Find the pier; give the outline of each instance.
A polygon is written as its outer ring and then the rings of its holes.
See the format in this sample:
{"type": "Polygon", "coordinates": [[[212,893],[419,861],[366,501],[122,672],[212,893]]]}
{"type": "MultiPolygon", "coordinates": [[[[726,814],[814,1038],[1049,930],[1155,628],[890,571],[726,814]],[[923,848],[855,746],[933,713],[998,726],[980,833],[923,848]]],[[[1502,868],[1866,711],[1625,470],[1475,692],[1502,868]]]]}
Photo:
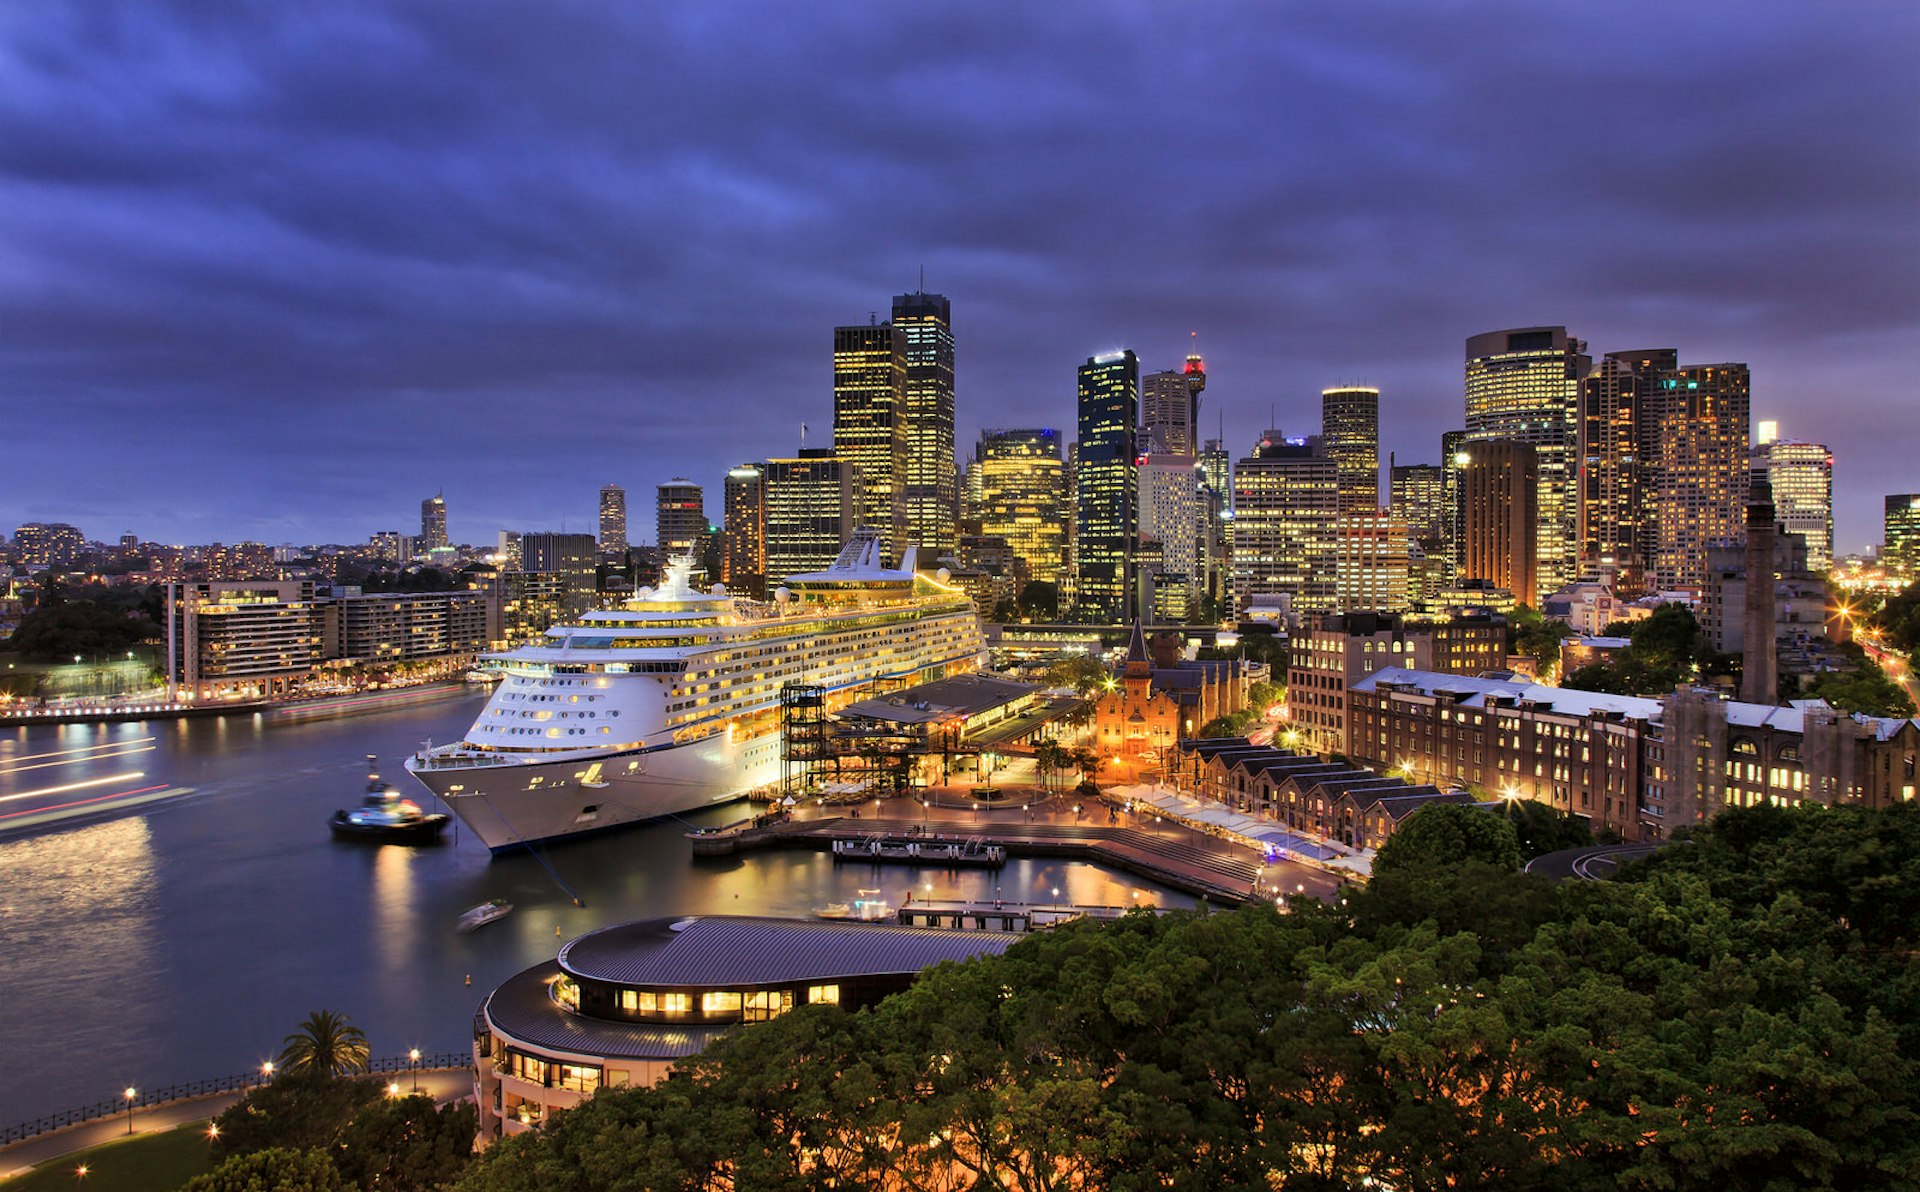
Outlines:
{"type": "Polygon", "coordinates": [[[1259,898],[1306,896],[1325,900],[1338,890],[1342,878],[1318,867],[1291,861],[1270,861],[1257,849],[1146,814],[1128,813],[1116,806],[1034,791],[1003,795],[990,804],[975,800],[969,791],[931,792],[926,803],[906,799],[866,800],[858,807],[800,803],[789,816],[762,815],[725,828],[688,833],[695,857],[727,856],[767,848],[806,848],[832,852],[837,861],[939,867],[991,864],[984,857],[1052,857],[1086,861],[1123,871],[1218,904],[1235,905],[1259,898]]]}

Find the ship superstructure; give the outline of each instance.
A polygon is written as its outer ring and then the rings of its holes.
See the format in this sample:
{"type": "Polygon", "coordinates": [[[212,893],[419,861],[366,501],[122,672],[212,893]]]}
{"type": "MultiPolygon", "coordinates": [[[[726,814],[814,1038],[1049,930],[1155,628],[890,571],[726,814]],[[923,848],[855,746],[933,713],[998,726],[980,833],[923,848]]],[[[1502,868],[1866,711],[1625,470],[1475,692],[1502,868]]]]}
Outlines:
{"type": "Polygon", "coordinates": [[[406,766],[492,849],[616,826],[723,802],[778,780],[781,760],[779,708],[782,686],[801,683],[825,689],[829,709],[870,693],[978,668],[985,649],[977,614],[964,592],[914,572],[911,548],[898,571],[880,567],[878,536],[861,529],[826,571],[791,577],[764,603],[691,584],[691,559],[673,559],[658,587],[549,631],[542,639],[486,659],[504,677],[461,742],[421,751],[406,766]]]}

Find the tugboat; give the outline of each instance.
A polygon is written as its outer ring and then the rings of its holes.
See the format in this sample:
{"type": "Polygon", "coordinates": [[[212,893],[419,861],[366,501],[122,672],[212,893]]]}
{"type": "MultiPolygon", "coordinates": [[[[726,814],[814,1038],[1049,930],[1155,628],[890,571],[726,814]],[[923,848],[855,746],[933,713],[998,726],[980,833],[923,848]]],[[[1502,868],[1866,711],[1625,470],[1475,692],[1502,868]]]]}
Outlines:
{"type": "Polygon", "coordinates": [[[451,818],[446,813],[425,813],[418,805],[403,797],[397,789],[381,781],[375,767],[376,757],[369,755],[368,785],[360,807],[350,810],[336,810],[330,821],[330,828],[335,838],[390,843],[422,844],[435,842],[451,818]]]}

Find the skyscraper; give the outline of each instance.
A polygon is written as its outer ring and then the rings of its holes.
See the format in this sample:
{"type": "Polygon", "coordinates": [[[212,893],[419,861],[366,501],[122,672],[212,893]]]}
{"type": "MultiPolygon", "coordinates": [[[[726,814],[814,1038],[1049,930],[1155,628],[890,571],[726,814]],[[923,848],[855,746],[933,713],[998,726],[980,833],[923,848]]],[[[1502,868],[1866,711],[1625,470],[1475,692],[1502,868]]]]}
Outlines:
{"type": "Polygon", "coordinates": [[[1536,536],[1541,523],[1535,504],[1541,490],[1537,449],[1530,444],[1511,440],[1486,440],[1467,443],[1463,449],[1466,458],[1460,469],[1462,520],[1458,581],[1481,580],[1510,592],[1522,603],[1531,603],[1525,594],[1541,591],[1544,585],[1537,575],[1540,556],[1536,536]]]}
{"type": "Polygon", "coordinates": [[[1650,590],[1705,590],[1707,547],[1743,540],[1748,476],[1749,376],[1745,364],[1681,365],[1673,348],[1608,353],[1582,386],[1579,416],[1579,559],[1583,569],[1614,574],[1616,591],[1631,596],[1650,590]]]}
{"type": "Polygon", "coordinates": [[[764,477],[765,465],[757,463],[744,463],[729,470],[724,482],[725,542],[722,573],[722,580],[731,587],[745,587],[758,583],[763,584],[766,573],[766,506],[764,477]]]}
{"type": "Polygon", "coordinates": [[[657,545],[668,557],[698,553],[706,538],[708,523],[705,513],[702,487],[685,478],[676,478],[657,487],[656,511],[657,545]]]}
{"type": "Polygon", "coordinates": [[[1885,497],[1883,543],[1879,558],[1883,563],[1907,575],[1920,574],[1920,494],[1892,494],[1885,497]]]}
{"type": "Polygon", "coordinates": [[[1744,539],[1749,485],[1750,383],[1748,367],[1741,362],[1677,367],[1659,378],[1643,400],[1641,414],[1643,452],[1647,461],[1648,508],[1642,524],[1649,585],[1657,589],[1705,591],[1707,546],[1744,539]]]}
{"type": "Polygon", "coordinates": [[[919,557],[931,560],[955,553],[956,547],[957,486],[955,424],[955,354],[948,297],[920,292],[894,297],[892,313],[893,334],[904,356],[905,455],[904,460],[904,542],[919,545],[919,557]]]}
{"type": "Polygon", "coordinates": [[[1338,469],[1316,436],[1301,442],[1287,442],[1276,429],[1267,431],[1249,456],[1239,461],[1234,470],[1230,559],[1234,611],[1243,618],[1259,597],[1283,600],[1293,615],[1334,611],[1337,595],[1336,581],[1339,509],[1338,469]]]}
{"type": "Polygon", "coordinates": [[[609,483],[599,490],[599,546],[603,555],[624,557],[628,548],[626,495],[624,488],[609,483]]]}
{"type": "Polygon", "coordinates": [[[1497,331],[1474,336],[1466,341],[1465,396],[1467,438],[1471,441],[1504,440],[1526,443],[1535,449],[1538,471],[1535,590],[1513,592],[1519,601],[1538,607],[1541,597],[1557,590],[1574,575],[1576,558],[1577,504],[1571,485],[1575,473],[1577,438],[1575,424],[1582,384],[1592,364],[1583,341],[1568,335],[1563,325],[1497,331]]]}
{"type": "Polygon", "coordinates": [[[1808,568],[1819,573],[1830,570],[1833,563],[1833,524],[1832,505],[1833,455],[1829,448],[1823,445],[1779,438],[1775,422],[1761,422],[1750,458],[1754,479],[1766,478],[1774,499],[1776,522],[1782,531],[1799,535],[1806,541],[1808,568]]]}
{"type": "Polygon", "coordinates": [[[421,546],[423,552],[446,548],[449,544],[446,525],[446,508],[443,495],[437,492],[436,495],[423,501],[421,505],[421,546]]]}
{"type": "Polygon", "coordinates": [[[908,451],[907,364],[904,339],[890,323],[836,327],[834,335],[834,455],[860,477],[855,523],[870,526],[880,535],[883,556],[897,562],[907,531],[905,487],[908,451]]]}
{"type": "Polygon", "coordinates": [[[520,549],[523,572],[557,575],[561,581],[563,610],[567,616],[577,615],[594,606],[597,598],[597,541],[593,535],[555,532],[526,532],[520,535],[520,549]]]}
{"type": "Polygon", "coordinates": [[[1075,469],[1076,597],[1083,619],[1114,622],[1126,615],[1131,578],[1128,560],[1139,536],[1135,474],[1139,375],[1136,353],[1128,350],[1092,357],[1078,370],[1078,437],[1075,469]]]}
{"type": "Polygon", "coordinates": [[[1137,467],[1139,531],[1142,539],[1156,541],[1160,547],[1157,587],[1175,586],[1184,589],[1180,603],[1188,606],[1197,594],[1202,565],[1200,556],[1204,507],[1200,499],[1204,478],[1191,454],[1151,454],[1141,456],[1137,467]]]}
{"type": "Polygon", "coordinates": [[[1322,390],[1322,438],[1327,456],[1334,461],[1339,474],[1340,506],[1342,514],[1373,514],[1379,510],[1378,415],[1379,390],[1373,388],[1344,387],[1322,390]]]}
{"type": "Polygon", "coordinates": [[[768,459],[764,465],[765,536],[765,569],[770,582],[827,568],[856,528],[861,486],[857,469],[826,450],[803,450],[798,457],[768,459]]]}
{"type": "Polygon", "coordinates": [[[1459,574],[1459,547],[1462,531],[1461,471],[1469,458],[1465,451],[1467,432],[1463,430],[1443,431],[1441,442],[1441,464],[1443,475],[1443,499],[1445,508],[1443,530],[1444,579],[1450,580],[1459,574]]]}
{"type": "Polygon", "coordinates": [[[1390,466],[1390,510],[1393,518],[1406,524],[1412,537],[1433,547],[1443,541],[1447,517],[1445,475],[1442,466],[1431,464],[1395,465],[1390,466]]]}
{"type": "Polygon", "coordinates": [[[1061,584],[1067,560],[1068,524],[1071,518],[1059,432],[1051,429],[984,430],[975,449],[975,460],[968,473],[977,480],[976,510],[982,535],[1004,537],[1025,574],[1023,580],[1061,584]]]}
{"type": "Polygon", "coordinates": [[[1583,384],[1579,418],[1578,564],[1583,575],[1610,576],[1616,594],[1635,598],[1646,590],[1642,528],[1645,506],[1646,461],[1641,447],[1643,389],[1653,381],[1652,372],[1677,366],[1676,352],[1657,353],[1610,353],[1602,358],[1583,384]]]}

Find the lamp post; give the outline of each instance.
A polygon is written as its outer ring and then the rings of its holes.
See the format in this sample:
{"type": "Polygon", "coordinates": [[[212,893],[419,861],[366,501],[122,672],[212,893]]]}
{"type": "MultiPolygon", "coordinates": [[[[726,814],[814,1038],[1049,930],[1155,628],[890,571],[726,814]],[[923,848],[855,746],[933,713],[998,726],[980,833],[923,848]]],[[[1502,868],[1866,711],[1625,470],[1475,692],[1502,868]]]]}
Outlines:
{"type": "Polygon", "coordinates": [[[420,1052],[418,1048],[411,1048],[408,1054],[412,1076],[412,1091],[418,1093],[418,1063],[420,1059],[420,1052]]]}
{"type": "Polygon", "coordinates": [[[275,1069],[274,1063],[269,1059],[261,1064],[261,1083],[264,1084],[271,1080],[275,1069]]]}
{"type": "Polygon", "coordinates": [[[134,1104],[137,1094],[135,1087],[128,1086],[124,1091],[124,1098],[126,1102],[128,1117],[128,1135],[132,1135],[134,1130],[133,1123],[134,1104]]]}

